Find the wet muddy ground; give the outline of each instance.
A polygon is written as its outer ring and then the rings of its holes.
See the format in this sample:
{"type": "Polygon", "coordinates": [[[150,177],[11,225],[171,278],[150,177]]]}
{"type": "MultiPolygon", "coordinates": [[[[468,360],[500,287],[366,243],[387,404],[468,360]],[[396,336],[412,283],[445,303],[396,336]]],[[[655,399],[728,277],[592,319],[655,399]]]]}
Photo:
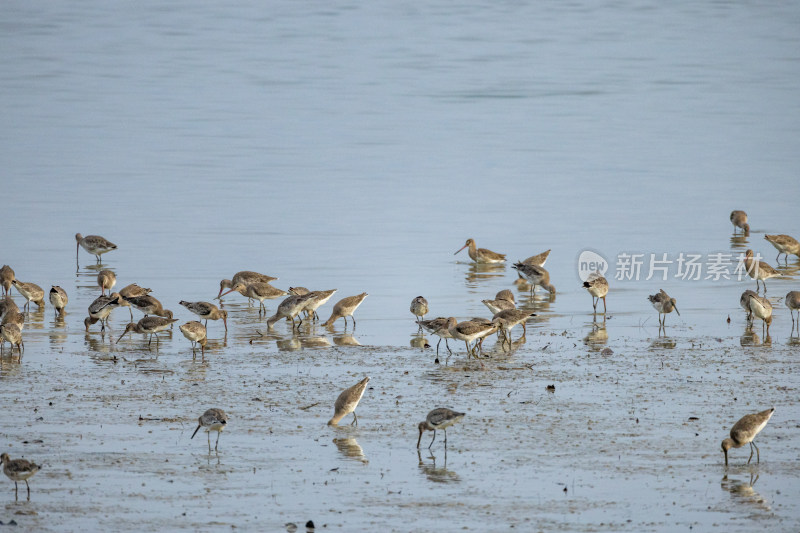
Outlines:
{"type": "Polygon", "coordinates": [[[376,321],[363,317],[353,335],[345,334],[341,322],[334,328],[310,327],[293,336],[282,321],[270,333],[246,304],[234,302],[227,338],[221,323],[210,323],[210,347],[203,362],[177,330],[162,337],[158,350],[148,350],[145,336],[134,335],[114,344],[128,313],[115,310],[111,333],[83,332],[72,313],[57,322],[49,312],[31,312],[22,363],[5,351],[0,369],[5,441],[12,457],[24,456],[44,466],[31,481],[32,499],[14,501],[13,484],[4,479],[1,518],[32,530],[218,530],[222,528],[278,531],[313,520],[318,529],[407,531],[411,529],[628,531],[794,529],[800,524],[798,377],[797,338],[754,347],[741,336],[703,337],[678,322],[664,337],[644,328],[626,328],[623,335],[610,335],[590,322],[555,332],[532,320],[526,340],[504,354],[491,338],[485,345],[487,358],[466,360],[463,344],[451,340],[454,353],[445,364],[435,364],[435,337],[426,338],[432,347],[422,349],[411,318],[393,325],[408,332],[406,346],[373,345],[370,333],[376,321]],[[776,413],[758,439],[762,462],[747,464],[748,448],[731,451],[731,466],[725,469],[719,444],[738,417],[775,405],[776,413]],[[359,426],[327,427],[336,395],[366,375],[372,378],[359,407],[359,426]],[[430,433],[416,450],[417,423],[436,406],[448,406],[468,413],[449,433],[446,448],[441,433],[429,450],[430,433]],[[198,415],[211,406],[222,407],[231,417],[216,452],[209,452],[204,432],[191,439],[198,415]]]}

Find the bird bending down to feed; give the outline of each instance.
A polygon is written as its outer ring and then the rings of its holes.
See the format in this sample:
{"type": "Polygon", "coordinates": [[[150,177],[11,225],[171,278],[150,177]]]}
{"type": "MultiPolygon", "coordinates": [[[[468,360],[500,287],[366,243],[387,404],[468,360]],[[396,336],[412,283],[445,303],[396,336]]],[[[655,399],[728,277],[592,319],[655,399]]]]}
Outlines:
{"type": "Polygon", "coordinates": [[[27,283],[14,279],[11,283],[26,300],[23,310],[29,310],[30,304],[32,302],[37,304],[37,307],[41,308],[45,305],[44,298],[44,290],[39,286],[33,283],[27,283]]]}
{"type": "Polygon", "coordinates": [[[531,291],[531,295],[535,295],[535,290],[537,286],[541,286],[551,294],[555,294],[556,290],[554,286],[550,284],[550,276],[547,270],[540,266],[526,264],[522,262],[517,262],[512,267],[527,279],[532,286],[531,291]]]}
{"type": "Polygon", "coordinates": [[[30,499],[30,488],[27,480],[39,471],[41,467],[30,461],[23,459],[16,459],[12,460],[7,453],[3,453],[0,457],[3,467],[3,471],[5,475],[15,482],[15,496],[18,500],[18,481],[25,481],[27,489],[27,495],[29,501],[30,499]]]}
{"type": "Polygon", "coordinates": [[[105,290],[108,289],[109,293],[116,283],[116,276],[114,272],[110,270],[101,270],[98,274],[97,279],[97,283],[101,290],[101,295],[105,295],[105,290]]]}
{"type": "Polygon", "coordinates": [[[746,235],[750,233],[750,228],[748,223],[748,218],[746,212],[739,210],[733,210],[730,215],[730,220],[734,227],[734,234],[737,228],[741,228],[746,235]]]}
{"type": "Polygon", "coordinates": [[[781,234],[782,235],[765,235],[765,239],[771,243],[778,251],[778,255],[776,257],[776,261],[779,262],[779,258],[782,253],[786,255],[785,259],[788,264],[788,256],[791,254],[800,257],[800,244],[797,240],[790,236],[781,234]]]}
{"type": "Polygon", "coordinates": [[[278,278],[252,271],[239,271],[230,279],[224,279],[220,281],[220,290],[217,298],[220,298],[224,289],[230,289],[238,283],[242,283],[243,285],[247,285],[255,283],[269,283],[278,280],[278,278]]]}
{"type": "Polygon", "coordinates": [[[680,317],[680,314],[676,306],[676,299],[670,297],[662,288],[658,294],[648,296],[648,299],[659,314],[659,322],[660,328],[665,326],[666,314],[670,313],[674,310],[680,317]]]}
{"type": "Polygon", "coordinates": [[[335,402],[334,409],[334,416],[329,420],[328,425],[337,425],[347,414],[352,413],[354,418],[350,425],[358,426],[358,420],[355,411],[370,379],[368,376],[356,384],[346,389],[340,394],[335,402]]]}
{"type": "Polygon", "coordinates": [[[182,301],[178,303],[206,321],[205,326],[207,327],[208,320],[217,320],[222,319],[224,324],[225,331],[227,332],[227,317],[228,315],[226,310],[221,310],[213,304],[204,301],[194,302],[182,301]]]}
{"type": "Polygon", "coordinates": [[[430,449],[436,437],[436,432],[439,428],[445,432],[445,447],[447,442],[447,437],[446,428],[453,425],[463,419],[465,413],[457,412],[447,408],[436,408],[429,412],[425,421],[418,423],[419,435],[417,447],[420,448],[420,442],[424,431],[433,431],[433,437],[428,447],[430,449]]]}
{"type": "Polygon", "coordinates": [[[339,301],[335,304],[331,315],[327,321],[321,325],[326,326],[324,327],[330,326],[339,318],[344,318],[346,328],[347,323],[346,317],[351,317],[353,321],[353,326],[355,329],[356,322],[353,315],[356,310],[368,295],[366,292],[358,295],[346,297],[339,301]]]}
{"type": "Polygon", "coordinates": [[[752,414],[748,414],[741,418],[732,428],[730,432],[730,437],[723,440],[721,446],[725,456],[725,465],[728,466],[728,450],[732,448],[739,448],[749,443],[751,451],[748,463],[749,464],[752,458],[754,447],[757,455],[757,462],[760,462],[760,454],[758,448],[753,441],[758,434],[766,425],[775,411],[774,407],[760,412],[752,414]]]}
{"type": "Polygon", "coordinates": [[[172,324],[179,319],[169,319],[156,316],[149,316],[141,319],[136,323],[129,323],[120,337],[118,338],[117,343],[128,333],[132,332],[149,335],[148,347],[150,345],[154,335],[159,345],[158,333],[170,328],[172,324]]]}
{"type": "Polygon", "coordinates": [[[274,315],[267,319],[267,325],[270,329],[273,324],[282,318],[291,319],[293,330],[302,324],[302,317],[299,316],[305,307],[307,303],[313,297],[310,293],[303,295],[290,295],[279,304],[274,315]],[[299,323],[295,324],[295,318],[299,319],[299,323]]]}
{"type": "Polygon", "coordinates": [[[68,302],[68,296],[65,290],[58,286],[52,286],[49,295],[49,299],[55,310],[56,315],[63,315],[64,309],[68,302]]]}
{"type": "Polygon", "coordinates": [[[206,327],[202,325],[199,321],[190,321],[178,327],[184,336],[186,338],[192,342],[192,348],[193,354],[195,354],[196,346],[199,343],[201,347],[201,354],[204,359],[204,350],[207,343],[207,332],[206,327]]]}
{"type": "Polygon", "coordinates": [[[214,431],[218,432],[214,450],[218,451],[218,443],[221,432],[226,426],[228,418],[226,414],[222,409],[216,408],[212,408],[205,411],[198,419],[198,425],[191,437],[192,440],[201,427],[207,428],[209,453],[211,449],[210,442],[210,432],[214,431]]]}

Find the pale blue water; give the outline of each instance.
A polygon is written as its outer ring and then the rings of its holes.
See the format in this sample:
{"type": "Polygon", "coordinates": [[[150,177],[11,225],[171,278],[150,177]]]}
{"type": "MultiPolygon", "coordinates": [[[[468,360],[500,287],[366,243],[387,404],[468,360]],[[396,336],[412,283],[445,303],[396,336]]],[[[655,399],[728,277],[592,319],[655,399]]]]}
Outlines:
{"type": "MultiPolygon", "coordinates": [[[[338,487],[378,479],[416,437],[416,423],[436,401],[468,409],[476,425],[453,429],[463,448],[449,457],[463,491],[443,494],[410,456],[409,467],[394,470],[421,502],[450,506],[451,514],[421,513],[426,526],[450,530],[481,523],[484,504],[521,521],[562,505],[542,523],[545,529],[669,530],[688,524],[740,530],[798,523],[796,458],[796,349],[782,296],[798,287],[796,257],[783,269],[787,277],[767,282],[775,310],[770,347],[749,352],[740,345],[754,342],[738,306],[739,294],[753,281],[683,281],[675,277],[625,282],[611,280],[607,345],[615,350],[614,372],[571,363],[587,355],[583,339],[592,332],[590,300],[577,276],[577,257],[588,248],[614,261],[619,253],[668,254],[738,253],[750,246],[775,267],[775,251],[762,234],[786,233],[800,238],[796,212],[800,158],[800,7],[793,4],[480,2],[464,4],[229,3],[205,6],[189,2],[115,4],[90,1],[66,4],[5,3],[0,20],[0,155],[4,212],[2,258],[23,281],[62,285],[70,294],[69,314],[59,326],[48,307],[25,327],[26,353],[19,368],[3,366],[8,418],[36,425],[29,390],[46,397],[59,374],[89,379],[68,412],[84,403],[124,418],[137,416],[151,389],[181,390],[179,406],[152,416],[192,421],[197,405],[226,399],[241,429],[258,433],[263,421],[249,417],[251,395],[232,384],[253,375],[269,380],[326,379],[325,386],[302,380],[300,404],[322,401],[320,411],[290,411],[279,397],[269,409],[282,422],[277,449],[232,431],[222,441],[246,447],[226,457],[241,476],[254,460],[253,448],[269,448],[270,460],[283,465],[312,464],[302,473],[272,472],[287,489],[257,483],[243,492],[214,493],[218,485],[201,476],[184,478],[182,491],[224,498],[237,512],[225,519],[244,527],[249,508],[275,494],[266,529],[281,525],[300,510],[336,525],[330,508],[352,508],[340,528],[372,526],[403,530],[420,507],[389,500],[369,501],[365,487],[323,496],[306,488],[341,463],[335,453],[322,461],[308,437],[321,431],[328,450],[335,447],[323,426],[335,393],[366,370],[373,376],[373,405],[392,412],[384,427],[363,405],[369,468],[338,487]],[[528,370],[507,372],[473,385],[431,364],[434,354],[408,348],[416,328],[407,305],[419,293],[429,298],[432,316],[487,316],[481,300],[511,286],[516,274],[509,265],[478,276],[459,249],[468,237],[514,261],[552,248],[547,267],[558,290],[555,300],[535,302],[534,337],[505,365],[550,364],[536,375],[534,399],[543,396],[544,382],[575,383],[559,408],[594,418],[600,404],[613,427],[645,384],[658,408],[641,436],[669,437],[675,458],[665,466],[660,441],[647,439],[648,454],[626,482],[611,478],[582,452],[558,453],[535,421],[521,429],[513,405],[500,415],[507,390],[526,390],[528,370]],[[160,362],[134,366],[112,364],[103,358],[140,349],[139,336],[116,347],[97,335],[83,336],[84,310],[95,297],[93,258],[82,251],[76,276],[74,233],[103,235],[120,246],[103,260],[119,277],[119,288],[133,281],[150,288],[183,321],[194,318],[176,302],[213,298],[221,279],[246,268],[278,276],[277,287],[339,288],[333,300],[365,291],[370,294],[357,313],[356,341],[375,349],[341,348],[308,352],[310,343],[341,343],[343,329],[309,331],[294,340],[281,323],[272,337],[249,342],[264,323],[237,298],[227,300],[230,332],[224,341],[220,324],[210,325],[213,357],[207,367],[192,365],[179,332],[162,344],[160,362]],[[778,412],[763,436],[765,457],[777,462],[755,485],[774,505],[761,515],[719,490],[719,442],[739,415],[775,404],[778,412]],[[582,463],[570,474],[614,500],[586,491],[576,500],[497,463],[513,457],[561,472],[582,463]],[[672,427],[696,401],[707,442],[680,451],[672,427]],[[667,344],[657,338],[656,314],[645,298],[661,287],[677,298],[681,316],[669,315],[667,344]],[[91,391],[124,380],[140,382],[140,395],[123,391],[95,406],[91,391]],[[731,240],[730,210],[746,209],[753,232],[745,242],[731,240]],[[677,365],[684,380],[658,377],[659,363],[639,361],[651,348],[677,365]],[[615,395],[590,380],[593,371],[624,383],[615,395]],[[563,360],[543,362],[541,349],[548,342],[569,354],[563,360]],[[488,441],[478,428],[494,415],[504,419],[488,441]],[[676,510],[663,494],[684,491],[676,510]],[[734,394],[751,399],[752,405],[732,405],[734,394]],[[716,346],[735,354],[736,365],[722,356],[716,346]],[[516,430],[517,447],[501,452],[516,430]],[[395,395],[415,403],[392,407],[395,395]]],[[[67,432],[68,422],[47,419],[47,446],[25,454],[55,463],[36,477],[37,527],[76,529],[80,519],[109,528],[99,509],[67,506],[71,484],[53,454],[89,469],[95,438],[59,448],[52,435],[67,432]]],[[[171,453],[171,462],[186,460],[185,434],[165,451],[162,438],[137,441],[136,453],[171,453]]],[[[121,468],[113,468],[81,488],[101,501],[121,468]]],[[[168,504],[153,514],[152,528],[200,527],[173,519],[168,504]]],[[[550,438],[573,444],[583,437],[558,417],[550,438]]],[[[152,469],[140,463],[120,471],[137,487],[152,469]]],[[[143,503],[123,484],[123,517],[143,503]]],[[[6,436],[15,457],[32,425],[6,436]]],[[[171,483],[145,498],[171,498],[182,492],[171,483]]],[[[128,321],[126,309],[113,313],[115,333],[128,321]]],[[[110,434],[142,439],[122,422],[110,434]]],[[[186,504],[204,517],[211,499],[186,504]]],[[[489,529],[507,529],[503,520],[489,523],[489,529]]]]}

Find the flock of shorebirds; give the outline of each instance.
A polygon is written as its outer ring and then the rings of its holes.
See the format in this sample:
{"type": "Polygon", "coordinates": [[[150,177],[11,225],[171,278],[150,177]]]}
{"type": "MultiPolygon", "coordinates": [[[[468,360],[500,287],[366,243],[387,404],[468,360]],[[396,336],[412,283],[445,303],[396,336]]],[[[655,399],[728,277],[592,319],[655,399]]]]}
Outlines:
{"type": "MultiPolygon", "coordinates": [[[[483,338],[496,333],[502,339],[501,346],[511,345],[511,329],[522,324],[524,339],[527,321],[537,314],[517,308],[513,293],[503,289],[491,300],[481,301],[494,314],[492,319],[479,318],[458,322],[453,316],[424,320],[430,306],[422,295],[413,299],[409,308],[420,328],[438,336],[437,361],[441,340],[454,339],[464,341],[468,358],[481,354],[483,338]]],[[[98,321],[105,332],[110,313],[117,307],[129,307],[131,319],[117,342],[129,332],[149,335],[148,347],[157,336],[178,321],[151,293],[150,289],[131,284],[116,292],[111,292],[116,283],[116,276],[111,270],[101,270],[96,279],[102,294],[90,304],[84,324],[86,330],[98,321]],[[131,307],[144,313],[144,317],[134,323],[131,307]]],[[[304,320],[318,321],[317,309],[330,300],[336,290],[310,291],[303,287],[289,288],[288,293],[269,284],[278,278],[250,271],[242,271],[220,282],[219,299],[233,291],[259,303],[259,315],[267,313],[263,300],[286,297],[267,320],[268,328],[282,318],[292,322],[292,328],[298,328],[304,320]]],[[[5,264],[0,270],[0,282],[4,295],[0,303],[0,351],[6,341],[18,350],[20,361],[24,350],[22,330],[31,302],[44,307],[44,290],[36,284],[17,280],[12,268],[5,264]],[[9,294],[12,286],[26,299],[22,312],[9,294]]],[[[740,304],[748,314],[748,324],[755,317],[761,319],[768,336],[774,308],[766,297],[766,280],[781,275],[773,267],[755,258],[752,250],[747,250],[744,261],[747,272],[757,282],[757,291],[747,290],[741,295],[740,304]],[[765,296],[758,295],[762,284],[765,296]]],[[[178,327],[192,345],[193,355],[198,344],[203,358],[207,339],[207,320],[222,320],[227,332],[227,311],[205,301],[180,301],[181,305],[206,322],[190,321],[178,327]]],[[[760,452],[753,441],[775,412],[772,408],[761,412],[745,415],[733,427],[721,446],[728,466],[728,449],[751,445],[750,464],[754,449],[760,462],[760,452]]],[[[550,253],[549,250],[513,264],[519,276],[517,284],[530,284],[531,297],[539,286],[552,295],[555,289],[544,266],[550,253]]],[[[327,424],[336,426],[348,413],[353,415],[352,425],[359,424],[355,411],[371,378],[366,377],[339,395],[334,404],[334,414],[327,424]]],[[[433,409],[419,425],[418,449],[425,430],[434,432],[429,448],[434,444],[437,430],[443,430],[447,441],[446,428],[460,421],[466,414],[442,407],[433,409]]],[[[18,498],[18,481],[25,481],[30,499],[29,480],[41,467],[25,459],[12,459],[4,452],[0,457],[4,473],[15,482],[15,494],[18,498]]],[[[218,432],[214,450],[218,450],[219,437],[229,419],[222,409],[210,408],[198,418],[198,425],[191,438],[203,427],[207,430],[209,451],[211,431],[218,432]]],[[[98,235],[82,236],[76,235],[76,262],[80,246],[95,256],[99,265],[101,255],[118,248],[115,244],[98,235]]],[[[337,319],[350,317],[355,328],[354,312],[368,295],[364,293],[344,298],[335,304],[331,316],[322,326],[331,326],[337,319]]],[[[605,318],[608,280],[598,273],[592,273],[582,285],[591,294],[594,314],[601,299],[605,318]]],[[[674,310],[680,316],[675,299],[662,290],[647,298],[659,314],[659,334],[665,326],[666,316],[674,310]]],[[[457,254],[466,248],[471,259],[478,264],[505,263],[506,256],[478,246],[469,238],[457,254]]],[[[766,239],[782,254],[800,256],[800,242],[787,235],[765,235],[766,239]]],[[[68,295],[60,286],[52,286],[48,298],[58,315],[62,314],[68,302],[68,295]]],[[[798,333],[800,333],[800,291],[790,291],[784,300],[792,317],[792,333],[795,326],[794,312],[798,312],[798,333]]],[[[729,217],[735,231],[740,229],[749,235],[747,215],[744,211],[733,211],[729,217]]]]}

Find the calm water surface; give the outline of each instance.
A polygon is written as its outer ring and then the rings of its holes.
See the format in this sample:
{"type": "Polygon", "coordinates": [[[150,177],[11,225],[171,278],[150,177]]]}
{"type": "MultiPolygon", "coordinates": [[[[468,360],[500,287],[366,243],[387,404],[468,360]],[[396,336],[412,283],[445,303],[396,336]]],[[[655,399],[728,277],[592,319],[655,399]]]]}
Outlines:
{"type": "MultiPolygon", "coordinates": [[[[4,516],[38,529],[141,528],[145,509],[147,529],[193,529],[226,525],[273,531],[310,518],[335,530],[371,527],[403,531],[415,520],[422,528],[507,530],[509,526],[563,530],[796,529],[800,521],[798,478],[798,344],[781,297],[798,286],[800,263],[793,257],[767,289],[776,311],[770,338],[746,328],[738,297],[753,281],[679,279],[674,261],[666,278],[646,279],[650,254],[676,261],[680,254],[732,254],[725,263],[732,273],[737,255],[750,247],[777,266],[765,233],[800,235],[796,214],[800,164],[800,6],[785,4],[483,2],[418,6],[299,3],[199,5],[183,2],[118,5],[92,1],[66,4],[5,3],[0,22],[0,155],[5,216],[1,262],[11,264],[20,280],[65,287],[71,297],[66,318],[54,320],[50,306],[29,316],[21,365],[5,355],[0,373],[5,413],[4,448],[47,465],[33,480],[33,502],[15,504],[6,483],[4,516]],[[278,276],[277,287],[338,288],[337,298],[367,291],[355,334],[316,327],[294,337],[282,322],[264,338],[265,324],[241,297],[226,299],[230,331],[211,323],[207,362],[192,361],[180,333],[164,338],[156,362],[137,335],[120,343],[81,328],[86,306],[96,297],[94,259],[81,250],[76,273],[74,233],[103,235],[120,246],[102,261],[119,276],[118,288],[133,282],[149,287],[183,321],[194,319],[177,301],[212,299],[221,279],[246,268],[278,276]],[[487,316],[482,300],[507,287],[540,315],[529,324],[528,342],[479,365],[457,353],[444,368],[421,344],[407,306],[418,293],[428,297],[432,316],[487,316]],[[469,237],[515,261],[552,248],[547,266],[558,291],[553,299],[516,291],[511,267],[477,268],[458,250],[469,237]],[[723,471],[718,445],[736,418],[772,405],[778,410],[760,440],[765,462],[746,468],[739,449],[730,472],[723,471]],[[589,248],[610,260],[609,321],[597,328],[577,272],[578,255],[589,248]],[[446,466],[442,448],[415,454],[416,422],[439,403],[468,411],[464,424],[452,430],[446,466]],[[333,398],[365,373],[373,376],[356,431],[325,428],[333,398]],[[233,421],[219,457],[205,455],[204,442],[188,441],[200,405],[226,407],[233,421]],[[667,335],[660,337],[647,297],[662,287],[677,298],[681,316],[669,315],[667,335]],[[646,254],[641,280],[614,280],[619,253],[646,254]],[[750,237],[734,237],[727,217],[733,208],[749,212],[750,237]]],[[[129,316],[125,309],[114,312],[111,325],[118,336],[129,316]]]]}

